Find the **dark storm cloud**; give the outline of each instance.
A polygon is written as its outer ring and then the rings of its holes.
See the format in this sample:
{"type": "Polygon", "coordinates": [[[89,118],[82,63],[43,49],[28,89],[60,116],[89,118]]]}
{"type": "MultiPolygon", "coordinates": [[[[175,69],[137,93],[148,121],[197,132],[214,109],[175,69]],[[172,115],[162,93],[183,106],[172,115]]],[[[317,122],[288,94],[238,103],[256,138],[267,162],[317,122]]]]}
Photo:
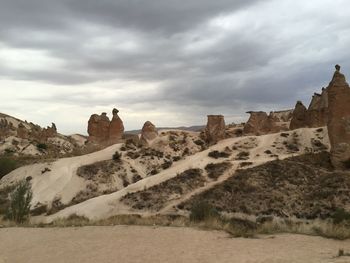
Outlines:
{"type": "Polygon", "coordinates": [[[0,0],[0,79],[17,80],[28,80],[43,85],[49,83],[57,87],[71,85],[70,89],[48,92],[36,99],[48,102],[80,106],[115,104],[124,106],[149,108],[154,105],[182,110],[184,114],[206,113],[210,110],[235,115],[246,110],[265,110],[292,107],[297,99],[303,100],[307,104],[311,94],[327,84],[332,74],[334,64],[341,63],[345,72],[350,72],[348,47],[350,43],[348,12],[346,0],[307,1],[251,0],[190,0],[181,2],[170,0],[98,0],[45,0],[0,0]],[[141,88],[143,83],[157,87],[150,92],[141,88]],[[119,84],[133,80],[137,85],[119,84]],[[104,82],[114,82],[114,85],[100,86],[104,82]]]}

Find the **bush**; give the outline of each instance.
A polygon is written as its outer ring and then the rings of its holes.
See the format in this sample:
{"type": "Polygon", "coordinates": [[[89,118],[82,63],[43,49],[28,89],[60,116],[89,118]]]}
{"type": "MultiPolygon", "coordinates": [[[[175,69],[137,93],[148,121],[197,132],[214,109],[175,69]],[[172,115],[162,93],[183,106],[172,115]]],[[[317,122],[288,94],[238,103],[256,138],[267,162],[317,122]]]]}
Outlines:
{"type": "Polygon", "coordinates": [[[169,160],[170,161],[167,160],[161,165],[163,170],[170,168],[172,166],[173,162],[169,160]]]}
{"type": "Polygon", "coordinates": [[[242,151],[244,152],[239,152],[236,157],[236,160],[245,160],[249,159],[249,157],[250,153],[248,152],[242,151]]]}
{"type": "Polygon", "coordinates": [[[215,159],[222,158],[227,158],[231,155],[228,153],[224,152],[220,152],[216,150],[211,152],[210,153],[209,151],[208,156],[215,159]]]}
{"type": "Polygon", "coordinates": [[[203,140],[199,139],[198,139],[194,141],[195,144],[199,146],[204,146],[205,144],[205,142],[203,140]]]}
{"type": "Polygon", "coordinates": [[[42,152],[48,149],[48,146],[44,143],[40,143],[38,144],[37,145],[37,149],[42,152]]]}
{"type": "Polygon", "coordinates": [[[211,163],[206,165],[205,169],[207,172],[209,178],[216,180],[229,168],[233,165],[232,164],[228,162],[223,162],[221,163],[215,163],[217,164],[211,163]]]}
{"type": "Polygon", "coordinates": [[[18,185],[15,190],[11,193],[10,198],[10,206],[7,212],[7,218],[20,224],[25,222],[29,217],[30,207],[30,203],[32,199],[32,193],[31,186],[30,182],[24,180],[20,182],[19,181],[18,185]]]}
{"type": "Polygon", "coordinates": [[[17,162],[15,160],[8,158],[0,158],[0,179],[4,176],[17,168],[17,162]]]}
{"type": "Polygon", "coordinates": [[[117,151],[113,154],[112,159],[115,161],[120,161],[121,159],[122,154],[117,151]]]}
{"type": "Polygon", "coordinates": [[[343,222],[344,221],[350,221],[350,213],[346,211],[342,208],[341,209],[337,209],[333,215],[332,217],[333,219],[333,223],[335,224],[339,224],[343,222]]]}
{"type": "Polygon", "coordinates": [[[215,208],[211,205],[205,202],[198,202],[193,205],[190,212],[190,220],[193,221],[204,221],[211,218],[217,217],[220,215],[219,214],[215,208]]]}

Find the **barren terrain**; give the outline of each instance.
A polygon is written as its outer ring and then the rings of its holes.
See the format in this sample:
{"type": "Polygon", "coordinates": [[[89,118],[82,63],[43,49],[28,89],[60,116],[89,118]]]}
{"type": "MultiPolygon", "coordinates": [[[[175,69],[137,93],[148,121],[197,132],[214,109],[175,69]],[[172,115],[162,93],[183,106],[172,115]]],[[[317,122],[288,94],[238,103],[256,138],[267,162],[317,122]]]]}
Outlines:
{"type": "Polygon", "coordinates": [[[206,231],[188,228],[154,227],[126,226],[108,227],[55,228],[14,228],[0,229],[0,263],[15,263],[19,262],[38,263],[100,262],[147,263],[166,262],[170,263],[189,262],[196,263],[214,262],[257,263],[295,263],[302,262],[313,263],[332,262],[341,263],[350,262],[350,257],[336,257],[340,248],[346,252],[350,250],[350,241],[338,241],[316,237],[286,234],[271,236],[262,236],[256,239],[232,238],[223,232],[213,231],[206,231]]]}

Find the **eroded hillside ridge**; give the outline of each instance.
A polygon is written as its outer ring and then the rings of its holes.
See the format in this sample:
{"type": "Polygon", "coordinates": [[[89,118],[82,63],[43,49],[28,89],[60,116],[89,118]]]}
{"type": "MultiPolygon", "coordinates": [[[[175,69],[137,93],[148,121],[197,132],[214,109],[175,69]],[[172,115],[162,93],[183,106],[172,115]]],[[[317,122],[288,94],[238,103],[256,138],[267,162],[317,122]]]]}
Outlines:
{"type": "Polygon", "coordinates": [[[200,194],[177,206],[182,209],[190,210],[193,205],[204,200],[215,207],[219,211],[229,213],[242,213],[256,216],[263,215],[274,215],[280,217],[292,217],[312,219],[319,218],[329,218],[335,213],[337,209],[346,208],[350,202],[348,193],[350,190],[350,176],[347,172],[334,171],[330,159],[330,155],[326,152],[315,154],[308,154],[283,160],[277,160],[249,169],[237,171],[235,175],[219,185],[200,194]]]}
{"type": "Polygon", "coordinates": [[[5,155],[9,157],[14,156],[44,156],[48,155],[52,157],[58,157],[70,153],[84,145],[85,140],[84,136],[77,135],[69,136],[65,136],[57,132],[56,126],[54,123],[46,128],[43,128],[31,122],[23,121],[5,114],[0,114],[0,155],[5,155]]]}

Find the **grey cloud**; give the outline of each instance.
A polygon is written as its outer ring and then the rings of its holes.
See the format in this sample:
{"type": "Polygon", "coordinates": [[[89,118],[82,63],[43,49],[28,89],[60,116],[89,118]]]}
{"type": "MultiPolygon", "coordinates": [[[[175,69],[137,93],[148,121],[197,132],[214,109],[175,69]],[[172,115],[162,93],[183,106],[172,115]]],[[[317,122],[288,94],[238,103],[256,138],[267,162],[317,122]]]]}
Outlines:
{"type": "MultiPolygon", "coordinates": [[[[293,107],[296,100],[303,100],[306,105],[312,93],[328,83],[335,63],[341,63],[345,72],[350,72],[350,56],[347,51],[350,41],[346,34],[349,23],[343,1],[331,10],[326,9],[328,0],[323,2],[319,11],[299,10],[293,6],[301,5],[302,1],[285,1],[292,5],[288,11],[288,19],[283,19],[286,5],[277,0],[262,1],[226,0],[190,0],[181,2],[170,0],[128,0],[62,0],[56,1],[26,0],[0,1],[0,47],[37,50],[63,62],[58,66],[23,70],[20,65],[13,67],[0,62],[0,78],[49,83],[56,85],[72,85],[72,91],[52,93],[42,96],[41,100],[51,103],[77,104],[87,108],[91,105],[99,106],[115,104],[140,109],[156,105],[170,109],[176,108],[194,114],[220,111],[229,115],[238,115],[248,109],[263,110],[293,107]],[[132,80],[141,83],[160,83],[157,93],[142,93],[135,87],[134,95],[121,98],[118,88],[110,88],[116,95],[94,96],[97,92],[103,92],[98,83],[118,80],[132,80]],[[237,16],[232,27],[228,30],[208,24],[215,18],[226,15],[237,16]],[[200,46],[207,41],[208,45],[200,46]]],[[[132,89],[126,86],[122,89],[132,89]]]]}

